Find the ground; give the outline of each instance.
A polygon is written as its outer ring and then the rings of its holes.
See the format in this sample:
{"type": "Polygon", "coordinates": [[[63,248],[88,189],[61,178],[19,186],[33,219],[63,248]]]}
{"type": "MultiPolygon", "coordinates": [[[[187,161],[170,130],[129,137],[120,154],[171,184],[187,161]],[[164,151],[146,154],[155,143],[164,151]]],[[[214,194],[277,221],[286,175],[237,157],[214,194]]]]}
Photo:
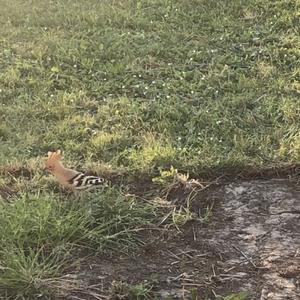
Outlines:
{"type": "MultiPolygon", "coordinates": [[[[192,209],[196,214],[200,213],[213,203],[212,213],[209,222],[193,221],[188,222],[179,230],[167,230],[156,228],[143,237],[144,245],[132,256],[124,255],[92,256],[84,267],[79,270],[79,275],[87,286],[96,284],[103,295],[109,289],[112,281],[127,283],[133,285],[143,283],[152,287],[152,298],[163,299],[190,299],[191,293],[197,292],[198,298],[191,299],[214,299],[219,295],[229,294],[233,291],[246,291],[248,296],[244,299],[278,300],[282,299],[299,299],[300,291],[300,259],[299,255],[300,237],[299,227],[300,207],[299,186],[287,180],[280,180],[262,180],[238,181],[233,183],[216,185],[206,190],[197,194],[192,203],[192,209]]],[[[113,292],[112,299],[126,299],[126,291],[120,287],[113,292]]]]}
{"type": "Polygon", "coordinates": [[[299,220],[299,196],[300,126],[299,77],[300,71],[299,0],[224,0],[220,1],[200,0],[50,0],[0,0],[0,299],[156,299],[188,298],[195,299],[297,299],[299,291],[299,232],[296,225],[299,220]],[[67,166],[104,177],[109,187],[88,193],[74,194],[64,190],[44,169],[44,159],[48,151],[61,149],[67,166]]]}

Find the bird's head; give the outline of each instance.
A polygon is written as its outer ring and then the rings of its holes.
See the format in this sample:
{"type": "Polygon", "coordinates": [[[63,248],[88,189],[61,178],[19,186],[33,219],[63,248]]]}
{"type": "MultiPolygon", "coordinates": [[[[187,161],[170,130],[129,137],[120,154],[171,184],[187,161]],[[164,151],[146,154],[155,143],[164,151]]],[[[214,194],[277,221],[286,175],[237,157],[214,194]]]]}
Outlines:
{"type": "Polygon", "coordinates": [[[45,169],[49,171],[50,172],[54,172],[57,168],[57,167],[61,166],[61,158],[62,160],[61,152],[62,151],[58,150],[53,152],[51,151],[50,150],[47,154],[47,156],[45,159],[45,169]]]}

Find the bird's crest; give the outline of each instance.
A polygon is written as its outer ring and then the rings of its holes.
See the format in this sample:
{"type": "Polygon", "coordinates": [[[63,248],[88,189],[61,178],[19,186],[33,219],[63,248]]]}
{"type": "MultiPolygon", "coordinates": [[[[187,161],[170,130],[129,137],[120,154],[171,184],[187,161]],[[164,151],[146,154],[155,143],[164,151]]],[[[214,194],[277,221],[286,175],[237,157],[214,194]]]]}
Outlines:
{"type": "Polygon", "coordinates": [[[58,161],[62,159],[61,152],[61,150],[56,150],[58,151],[50,151],[46,154],[48,155],[47,160],[50,161],[48,160],[54,161],[58,161]]]}
{"type": "Polygon", "coordinates": [[[52,170],[54,169],[54,166],[56,166],[58,162],[62,159],[61,151],[59,150],[55,151],[50,151],[47,153],[47,157],[45,159],[45,164],[47,169],[51,171],[52,170]]]}

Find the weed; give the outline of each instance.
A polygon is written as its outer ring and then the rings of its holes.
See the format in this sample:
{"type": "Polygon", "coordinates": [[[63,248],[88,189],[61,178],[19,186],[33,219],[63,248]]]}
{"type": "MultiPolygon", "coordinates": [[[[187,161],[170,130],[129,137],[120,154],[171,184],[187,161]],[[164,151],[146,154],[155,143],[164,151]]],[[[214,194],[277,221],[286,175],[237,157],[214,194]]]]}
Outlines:
{"type": "Polygon", "coordinates": [[[120,300],[124,299],[129,300],[142,300],[151,299],[151,293],[152,287],[147,283],[141,283],[133,285],[130,285],[122,282],[118,282],[114,281],[112,285],[110,293],[111,293],[111,298],[116,300],[120,300]]]}
{"type": "Polygon", "coordinates": [[[212,215],[213,204],[211,205],[206,207],[205,211],[199,218],[200,221],[204,223],[207,223],[212,215]]]}
{"type": "Polygon", "coordinates": [[[179,226],[181,226],[185,224],[187,222],[191,220],[195,219],[195,214],[191,211],[189,207],[184,207],[182,206],[178,209],[174,208],[172,214],[172,221],[173,223],[177,228],[179,231],[179,226]]]}
{"type": "Polygon", "coordinates": [[[131,286],[130,291],[131,297],[134,299],[140,300],[145,299],[151,299],[151,293],[152,287],[148,285],[150,284],[141,283],[139,284],[138,284],[131,286]]]}
{"type": "Polygon", "coordinates": [[[173,182],[175,177],[178,173],[177,169],[175,169],[172,165],[171,168],[166,170],[159,168],[159,171],[160,175],[151,179],[155,183],[159,184],[163,186],[166,186],[173,182]]]}

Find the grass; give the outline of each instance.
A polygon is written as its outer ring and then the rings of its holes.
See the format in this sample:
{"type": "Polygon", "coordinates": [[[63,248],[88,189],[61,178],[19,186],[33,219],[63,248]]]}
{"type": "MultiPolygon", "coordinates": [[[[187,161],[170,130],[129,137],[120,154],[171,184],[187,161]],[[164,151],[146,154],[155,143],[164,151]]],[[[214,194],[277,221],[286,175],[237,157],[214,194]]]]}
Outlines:
{"type": "Polygon", "coordinates": [[[112,299],[118,299],[139,300],[144,300],[151,299],[154,297],[151,293],[151,291],[152,287],[147,283],[142,283],[135,285],[129,285],[125,283],[121,282],[113,282],[112,285],[111,291],[110,291],[112,299]]]}
{"type": "MultiPolygon", "coordinates": [[[[116,247],[127,247],[132,244],[134,231],[156,219],[157,207],[141,205],[137,199],[122,196],[113,188],[102,194],[90,195],[81,200],[67,201],[52,181],[41,172],[40,158],[50,149],[62,148],[69,164],[85,169],[91,166],[96,170],[120,173],[128,180],[144,176],[162,184],[168,182],[168,173],[178,169],[195,174],[213,176],[227,169],[243,172],[251,168],[261,170],[265,168],[299,164],[300,155],[299,86],[300,73],[299,0],[244,0],[232,1],[184,0],[62,1],[40,1],[0,0],[0,188],[2,197],[0,217],[2,231],[0,235],[0,289],[7,299],[24,298],[39,294],[51,295],[54,289],[42,283],[63,274],[77,247],[104,251],[116,247]],[[9,165],[29,167],[30,175],[16,174],[4,171],[9,165]],[[13,196],[9,202],[6,197],[13,196]]],[[[177,225],[190,218],[189,211],[182,210],[173,214],[177,225]]]]}
{"type": "Polygon", "coordinates": [[[151,174],[157,167],[170,166],[197,173],[203,170],[232,167],[242,169],[251,166],[259,168],[276,165],[299,162],[299,121],[299,38],[297,32],[299,21],[297,14],[298,2],[290,0],[284,4],[280,1],[224,1],[216,3],[209,1],[169,1],[165,0],[147,1],[89,1],[84,3],[80,1],[33,1],[29,7],[26,2],[16,1],[12,4],[2,0],[4,7],[1,14],[1,105],[0,112],[4,120],[0,127],[1,143],[1,161],[29,159],[41,155],[49,148],[62,148],[74,160],[101,162],[134,173],[151,174]]]}
{"type": "Polygon", "coordinates": [[[79,258],[74,260],[78,251],[92,252],[114,250],[121,246],[123,251],[137,242],[133,235],[137,230],[147,225],[155,216],[154,206],[138,203],[136,199],[122,196],[114,189],[110,189],[106,192],[97,193],[84,198],[84,202],[75,198],[64,201],[56,195],[42,194],[37,195],[27,194],[9,203],[3,201],[1,205],[0,222],[2,230],[0,237],[0,292],[8,291],[11,296],[33,297],[42,294],[49,295],[59,292],[50,288],[45,289],[45,282],[50,279],[58,277],[67,269],[71,269],[80,263],[79,258]]]}

